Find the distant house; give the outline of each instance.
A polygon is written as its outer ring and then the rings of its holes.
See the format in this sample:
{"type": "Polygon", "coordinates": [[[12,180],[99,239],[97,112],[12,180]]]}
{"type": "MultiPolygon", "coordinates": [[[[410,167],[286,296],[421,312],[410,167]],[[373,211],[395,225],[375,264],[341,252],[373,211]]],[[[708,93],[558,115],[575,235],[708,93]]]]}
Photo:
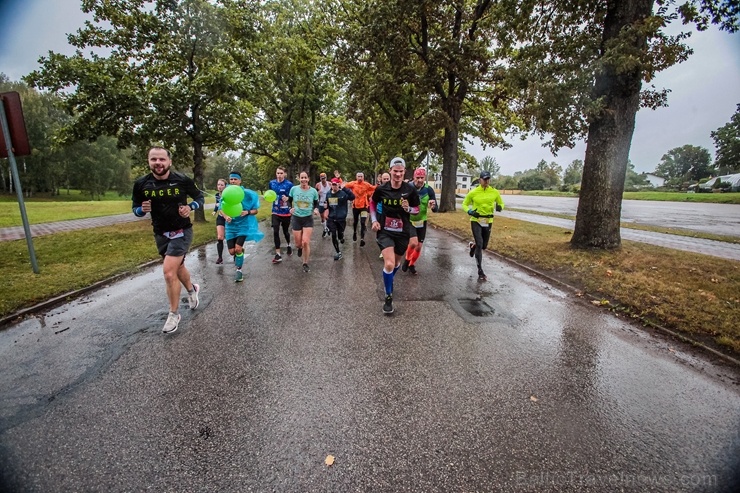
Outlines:
{"type": "Polygon", "coordinates": [[[642,173],[642,175],[646,180],[650,182],[651,186],[656,187],[660,187],[664,186],[666,179],[657,175],[649,173],[642,173]]]}
{"type": "MultiPolygon", "coordinates": [[[[470,189],[474,187],[472,183],[472,177],[470,174],[458,172],[456,175],[456,194],[466,194],[470,189]]],[[[442,185],[442,177],[441,173],[434,173],[429,175],[427,181],[429,185],[437,191],[441,191],[442,185]]]]}

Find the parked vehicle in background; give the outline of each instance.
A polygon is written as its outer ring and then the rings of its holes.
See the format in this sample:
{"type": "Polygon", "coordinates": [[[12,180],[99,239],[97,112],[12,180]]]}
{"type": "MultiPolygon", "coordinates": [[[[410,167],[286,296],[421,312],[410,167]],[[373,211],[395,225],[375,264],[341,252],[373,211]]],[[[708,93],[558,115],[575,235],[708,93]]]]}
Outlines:
{"type": "Polygon", "coordinates": [[[723,192],[740,192],[740,173],[735,173],[737,174],[725,175],[710,179],[706,182],[701,184],[693,185],[688,188],[694,190],[699,193],[711,193],[716,190],[723,192]]]}

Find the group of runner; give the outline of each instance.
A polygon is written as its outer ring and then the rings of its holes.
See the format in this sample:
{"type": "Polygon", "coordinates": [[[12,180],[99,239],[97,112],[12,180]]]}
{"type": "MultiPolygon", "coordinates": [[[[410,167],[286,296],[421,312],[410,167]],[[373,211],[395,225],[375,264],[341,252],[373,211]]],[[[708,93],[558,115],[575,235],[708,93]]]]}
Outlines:
{"type": "MultiPolygon", "coordinates": [[[[389,162],[389,172],[378,175],[378,185],[369,184],[360,171],[352,182],[344,182],[336,169],[330,181],[324,172],[315,186],[310,186],[308,172],[299,173],[299,186],[287,179],[285,167],[278,167],[268,189],[275,193],[271,217],[275,254],[271,262],[277,264],[283,261],[281,237],[285,239],[287,256],[293,253],[292,240],[305,273],[310,272],[311,239],[315,215],[321,219],[322,237],[330,236],[335,252],[334,261],[342,260],[341,244],[345,242],[344,232],[351,202],[353,222],[353,241],[357,241],[359,228],[360,247],[364,247],[368,220],[381,250],[383,262],[382,275],[385,297],[382,309],[385,314],[393,314],[393,288],[395,275],[399,269],[414,274],[426,234],[428,210],[437,211],[435,192],[426,182],[426,172],[422,167],[414,170],[412,183],[405,181],[406,165],[404,158],[396,157],[389,162]]],[[[204,196],[189,177],[171,170],[171,157],[169,151],[160,147],[153,147],[148,151],[149,174],[136,181],[132,195],[133,213],[141,217],[150,212],[157,247],[164,260],[163,268],[170,308],[163,332],[170,333],[176,331],[181,317],[178,313],[180,284],[187,289],[190,310],[198,307],[200,286],[192,282],[183,261],[192,240],[191,211],[204,207],[204,196]],[[188,195],[194,200],[187,204],[188,195]]],[[[229,184],[241,187],[244,192],[240,214],[232,218],[221,210],[221,195],[226,188],[226,180],[220,179],[217,184],[216,204],[212,213],[217,216],[217,264],[223,264],[223,242],[234,259],[236,283],[243,281],[244,243],[251,240],[260,241],[264,235],[259,230],[256,217],[260,204],[258,193],[241,186],[241,176],[237,171],[229,174],[229,184]]],[[[502,211],[503,202],[497,190],[489,186],[490,172],[481,172],[480,185],[468,194],[463,203],[471,218],[471,228],[475,241],[470,243],[470,257],[475,256],[480,280],[487,280],[481,266],[481,251],[487,248],[494,208],[502,211]]]]}

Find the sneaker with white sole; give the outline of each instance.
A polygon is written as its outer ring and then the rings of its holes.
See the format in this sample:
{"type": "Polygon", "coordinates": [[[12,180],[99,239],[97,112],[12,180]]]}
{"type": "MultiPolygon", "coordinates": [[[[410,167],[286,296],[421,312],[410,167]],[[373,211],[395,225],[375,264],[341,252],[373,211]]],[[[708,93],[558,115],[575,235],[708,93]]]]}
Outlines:
{"type": "Polygon", "coordinates": [[[287,245],[286,251],[287,255],[292,256],[293,251],[291,245],[287,245]]]}
{"type": "Polygon", "coordinates": [[[243,274],[241,270],[237,270],[235,276],[235,282],[242,282],[243,280],[243,274]]]}
{"type": "Polygon", "coordinates": [[[198,284],[192,283],[193,289],[192,293],[189,292],[188,295],[189,308],[192,310],[196,309],[199,305],[199,294],[200,288],[198,284]]]}
{"type": "Polygon", "coordinates": [[[282,262],[282,256],[279,254],[275,254],[275,255],[272,261],[273,264],[282,262]]]}
{"type": "Polygon", "coordinates": [[[334,260],[337,261],[343,258],[343,256],[342,252],[337,252],[334,256],[334,260]]]}
{"type": "Polygon", "coordinates": [[[179,323],[181,319],[181,315],[178,313],[169,312],[168,317],[163,327],[162,332],[165,333],[171,333],[177,330],[179,323]]]}
{"type": "Polygon", "coordinates": [[[385,298],[385,302],[382,309],[384,314],[389,315],[393,313],[394,309],[392,303],[392,295],[387,295],[385,298]]]}

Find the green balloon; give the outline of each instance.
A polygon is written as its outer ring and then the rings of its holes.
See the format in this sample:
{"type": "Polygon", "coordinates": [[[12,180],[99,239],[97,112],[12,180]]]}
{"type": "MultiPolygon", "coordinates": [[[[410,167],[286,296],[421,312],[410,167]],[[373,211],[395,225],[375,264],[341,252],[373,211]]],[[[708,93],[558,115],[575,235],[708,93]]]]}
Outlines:
{"type": "Polygon", "coordinates": [[[269,190],[264,193],[264,197],[265,201],[269,202],[273,202],[277,199],[277,195],[275,191],[273,190],[269,190]]]}
{"type": "Polygon", "coordinates": [[[221,201],[226,204],[240,204],[244,197],[244,190],[241,186],[235,185],[230,185],[225,188],[221,194],[221,201]]]}
{"type": "Polygon", "coordinates": [[[241,202],[234,204],[223,204],[221,208],[222,212],[226,215],[232,218],[239,217],[243,209],[241,202]]]}

